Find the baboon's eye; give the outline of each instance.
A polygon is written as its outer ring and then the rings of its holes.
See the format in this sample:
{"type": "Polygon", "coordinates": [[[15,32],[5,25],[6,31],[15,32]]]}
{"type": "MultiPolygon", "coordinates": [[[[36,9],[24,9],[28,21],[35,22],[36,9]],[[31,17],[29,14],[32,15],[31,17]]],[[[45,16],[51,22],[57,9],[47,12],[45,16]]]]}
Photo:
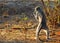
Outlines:
{"type": "Polygon", "coordinates": [[[38,10],[36,11],[40,10],[40,8],[39,6],[36,10],[38,10]]]}

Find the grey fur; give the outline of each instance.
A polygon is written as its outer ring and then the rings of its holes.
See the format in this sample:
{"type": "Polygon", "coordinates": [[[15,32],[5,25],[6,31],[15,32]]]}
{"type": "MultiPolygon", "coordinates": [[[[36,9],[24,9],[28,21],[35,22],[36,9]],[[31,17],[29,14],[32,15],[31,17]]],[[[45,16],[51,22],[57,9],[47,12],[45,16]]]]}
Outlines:
{"type": "Polygon", "coordinates": [[[49,37],[49,31],[48,27],[46,23],[46,17],[44,13],[43,9],[39,8],[41,7],[36,7],[33,14],[35,18],[38,22],[38,25],[36,31],[36,39],[39,39],[39,33],[41,30],[42,29],[45,31],[46,35],[46,39],[50,38],[49,37]]]}

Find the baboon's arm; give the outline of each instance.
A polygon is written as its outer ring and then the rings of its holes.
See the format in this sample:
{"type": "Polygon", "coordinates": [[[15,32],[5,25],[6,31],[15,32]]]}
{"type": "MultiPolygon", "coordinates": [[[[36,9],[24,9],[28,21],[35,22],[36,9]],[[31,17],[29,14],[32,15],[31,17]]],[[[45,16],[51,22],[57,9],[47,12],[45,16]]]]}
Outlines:
{"type": "Polygon", "coordinates": [[[38,16],[35,10],[33,13],[35,19],[36,19],[38,22],[37,17],[38,16]]]}

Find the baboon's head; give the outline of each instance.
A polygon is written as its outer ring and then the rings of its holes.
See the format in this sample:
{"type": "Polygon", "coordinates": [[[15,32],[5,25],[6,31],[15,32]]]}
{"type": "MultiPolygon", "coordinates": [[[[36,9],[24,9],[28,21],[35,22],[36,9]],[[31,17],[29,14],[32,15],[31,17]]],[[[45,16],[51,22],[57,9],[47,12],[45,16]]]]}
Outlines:
{"type": "Polygon", "coordinates": [[[34,14],[35,19],[38,20],[38,13],[40,9],[40,6],[36,6],[38,7],[35,7],[34,14]]]}
{"type": "Polygon", "coordinates": [[[40,10],[40,6],[37,6],[35,9],[35,11],[39,11],[40,10]]]}
{"type": "Polygon", "coordinates": [[[35,12],[37,12],[41,14],[41,15],[45,15],[43,10],[44,9],[39,6],[38,5],[35,9],[35,12]]]}

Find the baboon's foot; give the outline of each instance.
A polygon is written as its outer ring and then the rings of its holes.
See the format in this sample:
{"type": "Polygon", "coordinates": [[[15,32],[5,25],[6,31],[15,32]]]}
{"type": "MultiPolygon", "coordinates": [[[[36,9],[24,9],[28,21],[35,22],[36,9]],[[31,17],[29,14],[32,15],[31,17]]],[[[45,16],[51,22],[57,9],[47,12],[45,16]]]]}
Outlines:
{"type": "Polygon", "coordinates": [[[38,39],[37,38],[36,43],[40,43],[40,40],[38,39]]]}
{"type": "Polygon", "coordinates": [[[36,37],[36,42],[39,42],[39,39],[40,38],[36,37]]]}
{"type": "Polygon", "coordinates": [[[47,38],[46,41],[48,41],[52,40],[52,38],[47,38]]]}

